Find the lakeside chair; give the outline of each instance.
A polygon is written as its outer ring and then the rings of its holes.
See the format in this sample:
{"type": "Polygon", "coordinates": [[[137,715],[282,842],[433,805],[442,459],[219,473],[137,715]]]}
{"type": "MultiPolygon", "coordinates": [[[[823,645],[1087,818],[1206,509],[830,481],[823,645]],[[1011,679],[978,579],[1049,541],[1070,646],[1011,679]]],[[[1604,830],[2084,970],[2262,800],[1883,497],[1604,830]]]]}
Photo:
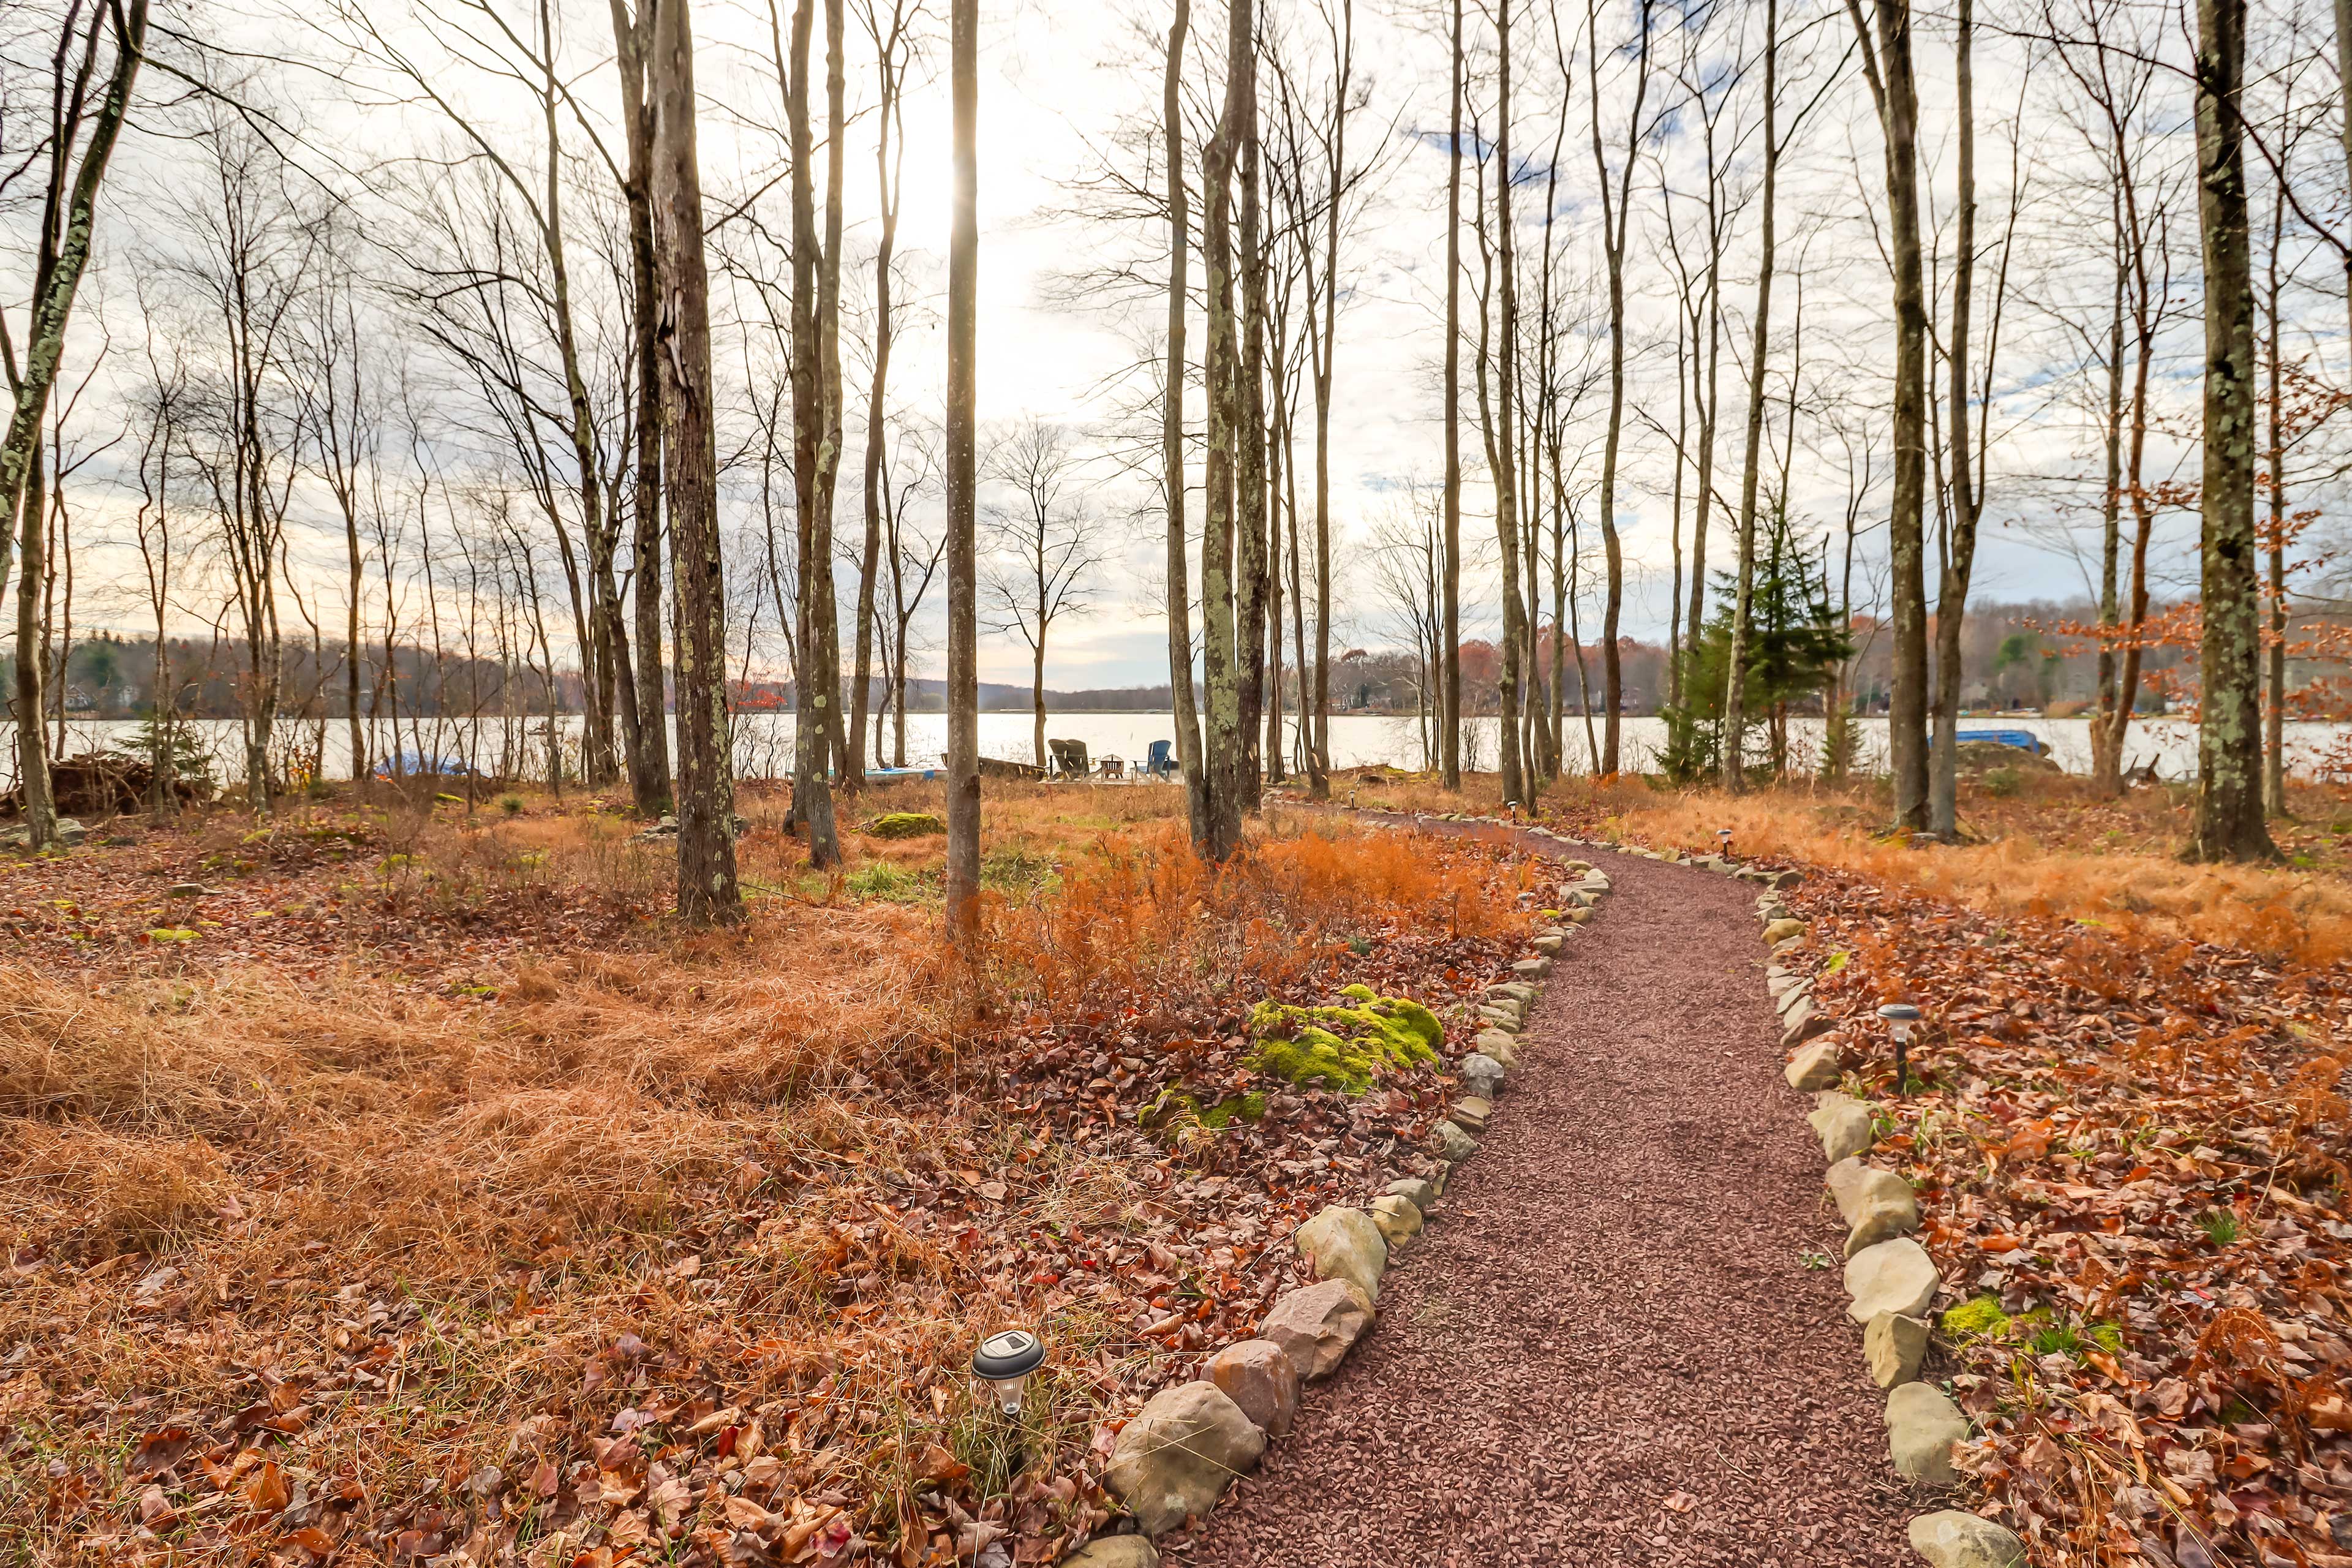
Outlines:
{"type": "Polygon", "coordinates": [[[1172,777],[1176,772],[1176,763],[1171,754],[1173,742],[1168,739],[1150,742],[1145,770],[1147,775],[1153,778],[1172,777]]]}
{"type": "Polygon", "coordinates": [[[1087,749],[1083,741],[1049,739],[1047,743],[1052,762],[1051,777],[1066,779],[1086,779],[1091,771],[1087,749]]]}

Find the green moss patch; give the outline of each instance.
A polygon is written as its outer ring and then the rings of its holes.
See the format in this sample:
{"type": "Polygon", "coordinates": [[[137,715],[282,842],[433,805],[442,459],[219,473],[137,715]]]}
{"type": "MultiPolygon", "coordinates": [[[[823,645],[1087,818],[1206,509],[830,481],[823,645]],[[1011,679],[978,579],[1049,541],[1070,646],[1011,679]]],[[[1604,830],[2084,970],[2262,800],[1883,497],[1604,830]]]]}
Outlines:
{"type": "Polygon", "coordinates": [[[1258,1043],[1247,1064],[1258,1071],[1300,1085],[1316,1085],[1355,1095],[1365,1091],[1381,1073],[1435,1063],[1444,1026],[1428,1008],[1407,998],[1381,996],[1367,986],[1356,984],[1341,991],[1351,1004],[1307,1007],[1264,1001],[1253,1011],[1249,1033],[1258,1043]]]}
{"type": "Polygon", "coordinates": [[[1941,1326],[1946,1335],[1956,1341],[1999,1335],[2008,1331],[2011,1321],[1993,1296],[1982,1296],[1947,1310],[1941,1318],[1941,1326]]]}
{"type": "Polygon", "coordinates": [[[1139,1123],[1150,1128],[1192,1123],[1213,1131],[1221,1131],[1235,1122],[1255,1122],[1264,1119],[1268,1100],[1264,1090],[1228,1096],[1205,1106],[1193,1096],[1178,1089],[1164,1093],[1139,1115],[1139,1123]]]}
{"type": "Polygon", "coordinates": [[[946,826],[942,819],[934,814],[912,812],[898,812],[880,815],[865,824],[861,830],[867,837],[884,839],[901,839],[945,834],[946,826]]]}

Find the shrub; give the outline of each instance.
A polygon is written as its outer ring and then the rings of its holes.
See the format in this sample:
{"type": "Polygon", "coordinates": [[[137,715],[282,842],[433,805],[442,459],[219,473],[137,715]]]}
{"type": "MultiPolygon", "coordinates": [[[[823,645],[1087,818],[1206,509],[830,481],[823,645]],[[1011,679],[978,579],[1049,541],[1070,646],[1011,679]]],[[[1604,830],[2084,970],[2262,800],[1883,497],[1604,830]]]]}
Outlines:
{"type": "Polygon", "coordinates": [[[520,795],[509,794],[500,797],[499,804],[502,811],[509,816],[520,816],[525,808],[525,803],[520,795]]]}
{"type": "Polygon", "coordinates": [[[946,826],[941,817],[932,814],[914,812],[898,812],[880,815],[866,823],[861,830],[867,837],[892,840],[945,834],[946,826]]]}
{"type": "Polygon", "coordinates": [[[1980,786],[1984,794],[1991,797],[2000,799],[2011,798],[2018,795],[2022,785],[2022,774],[2016,767],[2004,765],[1990,770],[1984,774],[1980,782],[1980,786]]]}

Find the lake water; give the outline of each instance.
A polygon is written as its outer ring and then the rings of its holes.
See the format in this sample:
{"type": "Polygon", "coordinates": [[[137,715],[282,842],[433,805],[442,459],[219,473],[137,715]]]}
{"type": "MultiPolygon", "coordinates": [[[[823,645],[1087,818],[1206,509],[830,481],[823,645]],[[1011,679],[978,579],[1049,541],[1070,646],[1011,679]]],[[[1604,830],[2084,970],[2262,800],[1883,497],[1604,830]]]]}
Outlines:
{"type": "MultiPolygon", "coordinates": [[[[485,721],[468,736],[467,721],[427,719],[401,728],[398,748],[411,753],[455,757],[473,754],[488,769],[505,748],[522,748],[530,772],[543,776],[546,752],[543,724],[485,721]]],[[[1409,769],[1423,768],[1422,722],[1412,718],[1339,713],[1330,720],[1333,762],[1339,768],[1384,764],[1409,769]]],[[[1048,735],[1082,742],[1095,759],[1115,754],[1133,764],[1147,757],[1150,742],[1173,738],[1169,713],[1084,712],[1049,716],[1048,735]]],[[[771,779],[789,773],[794,722],[791,713],[751,713],[737,718],[736,753],[740,776],[771,779]]],[[[2196,766],[2196,728],[2185,721],[2158,719],[2136,722],[2126,752],[2132,763],[2153,760],[2163,778],[2193,777],[2196,766]]],[[[2043,740],[2053,761],[2070,773],[2086,773],[2091,760],[2086,721],[2003,717],[1963,721],[1962,730],[2028,730],[2043,740]]],[[[1032,718],[1024,712],[982,714],[981,752],[987,756],[1031,762],[1032,718]]],[[[1665,723],[1655,718],[1630,717],[1622,721],[1623,766],[1630,772],[1650,771],[1665,739],[1665,723]]],[[[2348,730],[2339,723],[2296,723],[2286,726],[2291,767],[2306,773],[2348,730]]],[[[240,726],[232,721],[198,721],[190,725],[215,759],[218,777],[233,778],[242,773],[240,726]]],[[[910,766],[937,766],[947,741],[945,714],[909,715],[907,752],[910,766]]],[[[129,737],[137,726],[127,721],[89,721],[68,723],[67,753],[102,749],[129,737]]],[[[1465,765],[1491,770],[1496,754],[1495,720],[1471,721],[1465,765]]],[[[348,777],[350,763],[342,722],[334,720],[324,731],[324,769],[331,777],[348,777]]],[[[1884,719],[1858,720],[1864,764],[1883,766],[1887,729],[1884,719]]],[[[1822,724],[1817,720],[1797,720],[1791,724],[1792,744],[1802,764],[1818,753],[1822,724]]],[[[1570,715],[1567,740],[1569,770],[1580,773],[1589,763],[1582,721],[1570,715]]],[[[289,723],[279,732],[288,748],[308,753],[313,727],[289,723]]],[[[15,747],[0,744],[0,778],[13,782],[15,747]]],[[[371,743],[379,755],[391,747],[382,735],[371,743]]],[[[577,717],[566,721],[566,736],[577,736],[577,717]]]]}

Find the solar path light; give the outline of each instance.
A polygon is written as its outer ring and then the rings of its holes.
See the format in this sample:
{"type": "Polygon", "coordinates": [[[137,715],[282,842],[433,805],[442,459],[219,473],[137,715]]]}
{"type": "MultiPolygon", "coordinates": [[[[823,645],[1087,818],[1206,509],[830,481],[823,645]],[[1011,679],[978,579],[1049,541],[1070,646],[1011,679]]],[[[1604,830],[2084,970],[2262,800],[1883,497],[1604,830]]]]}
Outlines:
{"type": "Polygon", "coordinates": [[[1905,1003],[1883,1005],[1878,1010],[1879,1016],[1887,1024],[1894,1047],[1898,1094],[1907,1092],[1907,1052],[1914,1027],[1923,1016],[1916,1005],[1905,1003]]]}
{"type": "Polygon", "coordinates": [[[1717,830],[1719,842],[1719,854],[1727,860],[1732,856],[1732,829],[1727,826],[1717,830]]]}
{"type": "Polygon", "coordinates": [[[982,1340],[973,1352],[970,1368],[974,1378],[990,1385],[1005,1415],[1013,1416],[1021,1412],[1025,1383],[1045,1360],[1045,1347],[1035,1334],[1018,1329],[1000,1331],[982,1340]]]}

